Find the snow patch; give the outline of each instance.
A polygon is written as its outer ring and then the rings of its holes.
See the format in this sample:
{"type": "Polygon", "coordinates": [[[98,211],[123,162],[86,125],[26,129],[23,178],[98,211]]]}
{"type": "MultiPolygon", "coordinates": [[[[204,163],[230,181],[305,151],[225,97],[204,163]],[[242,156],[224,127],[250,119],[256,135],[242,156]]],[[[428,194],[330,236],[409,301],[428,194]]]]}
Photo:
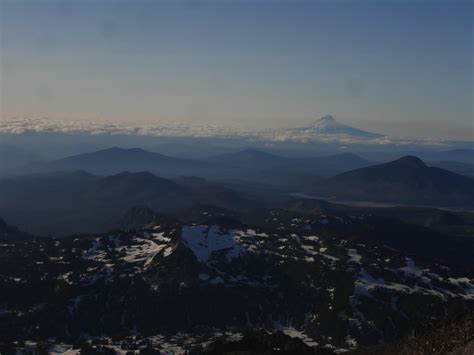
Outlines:
{"type": "Polygon", "coordinates": [[[199,262],[203,263],[207,263],[214,253],[222,251],[224,252],[228,260],[235,258],[245,251],[244,247],[239,243],[246,234],[242,231],[236,230],[222,231],[218,225],[206,226],[208,225],[201,225],[197,226],[186,226],[182,227],[182,238],[184,243],[195,255],[199,262]]]}
{"type": "Polygon", "coordinates": [[[359,255],[356,249],[348,249],[347,253],[349,257],[349,262],[353,262],[359,264],[361,263],[362,257],[363,256],[359,255]]]}

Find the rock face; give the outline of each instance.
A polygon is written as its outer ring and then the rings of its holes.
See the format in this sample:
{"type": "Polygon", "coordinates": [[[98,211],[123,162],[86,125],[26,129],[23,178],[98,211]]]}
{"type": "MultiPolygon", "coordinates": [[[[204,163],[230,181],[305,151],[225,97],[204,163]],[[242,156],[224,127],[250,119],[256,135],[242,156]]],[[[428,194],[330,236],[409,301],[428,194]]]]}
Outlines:
{"type": "MultiPolygon", "coordinates": [[[[0,344],[6,349],[15,342],[33,341],[50,347],[57,343],[78,346],[93,337],[96,345],[123,347],[131,342],[139,347],[192,349],[215,339],[240,339],[250,329],[265,329],[272,332],[280,331],[311,346],[352,349],[359,346],[397,340],[409,329],[424,320],[474,310],[474,276],[469,269],[462,270],[406,255],[376,242],[337,232],[369,223],[364,216],[319,215],[303,216],[270,210],[263,218],[260,227],[247,225],[225,217],[203,219],[192,224],[164,218],[143,230],[54,239],[3,239],[0,251],[0,302],[2,309],[0,316],[0,344]]],[[[264,336],[253,339],[265,342],[264,336]]]]}

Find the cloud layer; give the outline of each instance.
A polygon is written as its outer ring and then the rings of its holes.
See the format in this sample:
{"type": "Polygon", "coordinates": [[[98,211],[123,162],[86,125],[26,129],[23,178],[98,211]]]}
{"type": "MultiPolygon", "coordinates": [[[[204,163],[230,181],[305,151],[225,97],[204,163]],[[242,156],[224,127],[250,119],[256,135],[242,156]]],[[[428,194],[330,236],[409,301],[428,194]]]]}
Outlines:
{"type": "Polygon", "coordinates": [[[11,118],[0,121],[0,134],[17,135],[28,133],[53,133],[76,134],[105,135],[128,135],[158,137],[222,138],[244,139],[249,141],[303,143],[337,143],[345,145],[357,144],[372,145],[419,145],[442,146],[448,144],[444,141],[429,139],[407,139],[390,137],[386,136],[373,138],[358,137],[342,134],[322,134],[309,130],[288,129],[253,131],[233,129],[212,125],[166,124],[145,125],[129,124],[120,124],[103,121],[94,122],[77,120],[75,121],[44,118],[11,118]]]}

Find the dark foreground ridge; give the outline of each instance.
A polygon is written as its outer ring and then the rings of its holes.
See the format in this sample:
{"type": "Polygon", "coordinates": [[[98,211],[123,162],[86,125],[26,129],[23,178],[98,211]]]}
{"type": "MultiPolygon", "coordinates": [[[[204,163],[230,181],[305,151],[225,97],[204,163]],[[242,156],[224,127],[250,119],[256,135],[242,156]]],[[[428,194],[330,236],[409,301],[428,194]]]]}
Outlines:
{"type": "Polygon", "coordinates": [[[179,351],[197,350],[222,352],[255,347],[250,353],[285,351],[296,353],[321,353],[370,347],[380,343],[395,343],[429,319],[440,319],[474,311],[474,275],[471,268],[459,268],[399,251],[380,242],[342,231],[371,223],[371,216],[329,215],[325,214],[301,215],[281,210],[270,210],[260,217],[260,223],[252,225],[202,209],[200,220],[195,213],[192,223],[162,216],[144,229],[67,237],[62,239],[2,237],[0,253],[0,335],[1,351],[36,348],[52,351],[108,349],[179,351]]]}

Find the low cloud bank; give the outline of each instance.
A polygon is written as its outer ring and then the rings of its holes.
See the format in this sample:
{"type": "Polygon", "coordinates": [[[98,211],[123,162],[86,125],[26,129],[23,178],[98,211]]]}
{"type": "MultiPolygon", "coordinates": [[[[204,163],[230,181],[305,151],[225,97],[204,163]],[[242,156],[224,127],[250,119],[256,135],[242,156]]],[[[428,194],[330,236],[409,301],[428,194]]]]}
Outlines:
{"type": "Polygon", "coordinates": [[[155,124],[141,125],[122,123],[113,123],[106,121],[81,121],[61,120],[46,118],[9,118],[0,120],[0,134],[18,135],[32,132],[37,133],[56,133],[102,135],[128,135],[158,137],[223,138],[245,139],[251,141],[271,142],[318,143],[337,143],[345,145],[357,144],[378,145],[416,145],[445,146],[448,142],[432,139],[409,139],[390,137],[386,136],[373,138],[365,138],[342,134],[323,134],[306,130],[288,129],[253,131],[232,129],[214,125],[193,125],[180,123],[174,124],[155,124]]]}

